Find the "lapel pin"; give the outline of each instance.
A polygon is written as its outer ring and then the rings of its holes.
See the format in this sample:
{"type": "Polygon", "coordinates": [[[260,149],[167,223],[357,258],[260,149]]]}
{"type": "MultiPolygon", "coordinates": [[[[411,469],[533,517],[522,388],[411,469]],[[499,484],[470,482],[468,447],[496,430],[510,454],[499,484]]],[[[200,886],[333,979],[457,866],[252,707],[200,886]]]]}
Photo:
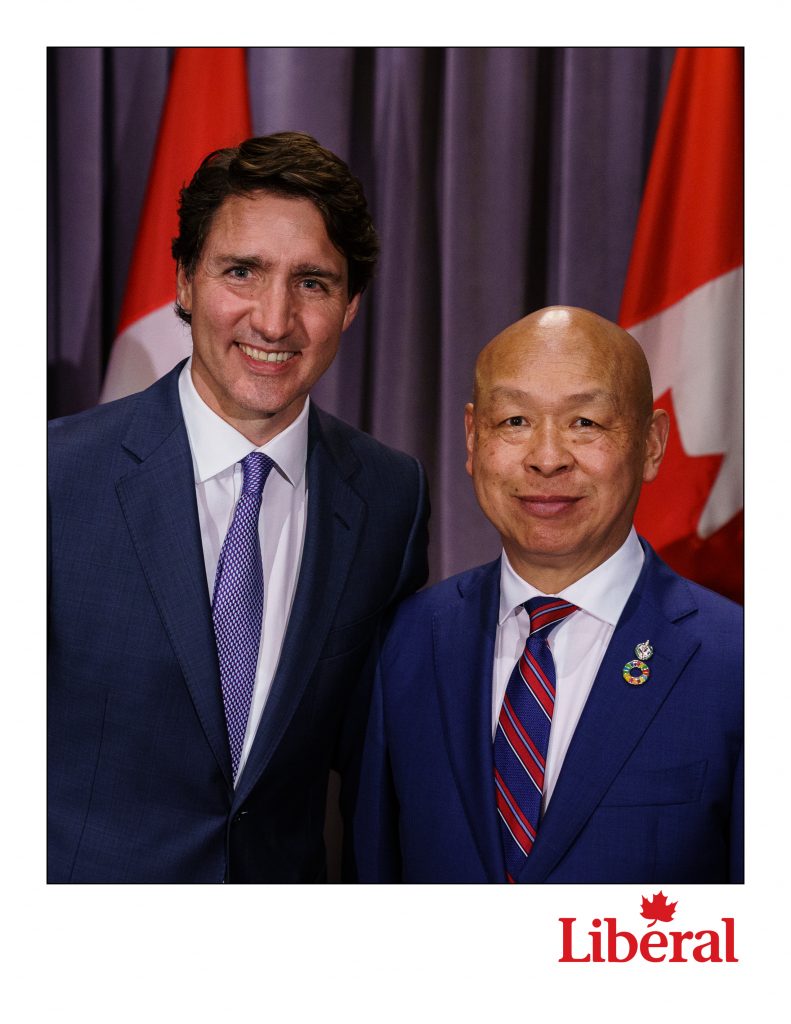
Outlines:
{"type": "Polygon", "coordinates": [[[635,648],[635,654],[637,658],[643,661],[647,661],[652,657],[654,650],[649,641],[647,640],[643,643],[638,644],[635,648]]]}
{"type": "Polygon", "coordinates": [[[649,677],[650,673],[650,668],[641,660],[632,660],[625,665],[623,669],[623,678],[629,684],[635,686],[639,686],[645,683],[649,677]]]}

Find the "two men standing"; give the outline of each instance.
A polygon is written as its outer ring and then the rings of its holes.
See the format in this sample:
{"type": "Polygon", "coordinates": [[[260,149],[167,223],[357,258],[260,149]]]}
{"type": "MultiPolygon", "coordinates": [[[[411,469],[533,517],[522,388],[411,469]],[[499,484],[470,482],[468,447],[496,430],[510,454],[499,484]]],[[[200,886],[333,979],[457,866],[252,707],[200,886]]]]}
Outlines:
{"type": "Polygon", "coordinates": [[[420,464],[319,411],[307,396],[332,361],[372,272],[378,246],[359,184],[339,159],[300,133],[281,133],[211,154],[182,193],[176,257],[178,314],[192,326],[193,356],[145,392],[50,425],[50,536],[49,877],[51,881],[313,882],[326,878],[323,831],[328,772],[335,765],[348,778],[346,812],[356,803],[354,846],[361,881],[687,882],[740,880],[742,708],[739,608],[672,573],[635,534],[632,521],[641,487],[658,473],[669,429],[666,414],[654,410],[646,358],[630,335],[590,312],[559,307],[533,314],[504,331],[481,354],[466,419],[468,463],[479,504],[503,539],[503,557],[409,598],[425,582],[428,502],[420,464]],[[381,650],[360,770],[374,641],[383,620],[402,601],[381,650]]]}

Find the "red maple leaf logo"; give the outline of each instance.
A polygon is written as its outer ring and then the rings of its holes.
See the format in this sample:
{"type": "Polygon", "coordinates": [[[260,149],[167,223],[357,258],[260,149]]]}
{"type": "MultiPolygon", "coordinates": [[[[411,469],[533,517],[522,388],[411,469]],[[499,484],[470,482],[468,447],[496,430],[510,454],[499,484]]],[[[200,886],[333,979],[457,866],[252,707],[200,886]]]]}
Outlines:
{"type": "Polygon", "coordinates": [[[646,919],[650,919],[649,927],[657,923],[657,921],[670,922],[674,915],[677,901],[669,904],[661,891],[655,895],[650,901],[642,896],[642,905],[641,916],[646,919]]]}

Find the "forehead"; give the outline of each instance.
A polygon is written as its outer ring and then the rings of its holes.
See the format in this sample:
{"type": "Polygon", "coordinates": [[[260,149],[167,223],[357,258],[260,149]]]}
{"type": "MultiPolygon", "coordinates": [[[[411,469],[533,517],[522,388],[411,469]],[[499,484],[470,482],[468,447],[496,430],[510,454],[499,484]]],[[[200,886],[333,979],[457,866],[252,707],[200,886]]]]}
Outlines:
{"type": "Polygon", "coordinates": [[[262,191],[251,195],[227,197],[215,213],[204,246],[206,252],[227,247],[240,247],[254,254],[261,247],[314,249],[329,258],[343,259],[330,240],[321,213],[308,198],[283,196],[262,191]]]}
{"type": "Polygon", "coordinates": [[[604,344],[593,342],[580,335],[574,334],[566,337],[547,339],[507,339],[493,346],[482,361],[478,378],[478,401],[498,401],[512,399],[518,395],[547,403],[568,402],[579,400],[608,399],[614,402],[620,393],[618,363],[613,352],[604,344]]]}

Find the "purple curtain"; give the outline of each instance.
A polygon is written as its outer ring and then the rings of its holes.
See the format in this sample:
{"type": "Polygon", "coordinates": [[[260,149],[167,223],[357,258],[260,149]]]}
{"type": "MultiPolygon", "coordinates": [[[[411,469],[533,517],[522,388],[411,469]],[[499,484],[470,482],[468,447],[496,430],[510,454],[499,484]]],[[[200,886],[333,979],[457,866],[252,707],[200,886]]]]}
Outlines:
{"type": "MultiPolygon", "coordinates": [[[[464,468],[463,407],[469,399],[476,352],[500,329],[531,310],[553,302],[580,305],[616,319],[652,143],[675,50],[667,48],[250,48],[247,67],[255,134],[291,129],[307,131],[347,160],[364,183],[383,245],[378,274],[332,368],[313,392],[319,405],[423,460],[432,486],[432,581],[495,556],[500,545],[478,509],[464,468]]],[[[49,49],[48,318],[49,413],[54,416],[78,411],[96,403],[118,316],[173,54],[168,48],[49,49]]]]}

